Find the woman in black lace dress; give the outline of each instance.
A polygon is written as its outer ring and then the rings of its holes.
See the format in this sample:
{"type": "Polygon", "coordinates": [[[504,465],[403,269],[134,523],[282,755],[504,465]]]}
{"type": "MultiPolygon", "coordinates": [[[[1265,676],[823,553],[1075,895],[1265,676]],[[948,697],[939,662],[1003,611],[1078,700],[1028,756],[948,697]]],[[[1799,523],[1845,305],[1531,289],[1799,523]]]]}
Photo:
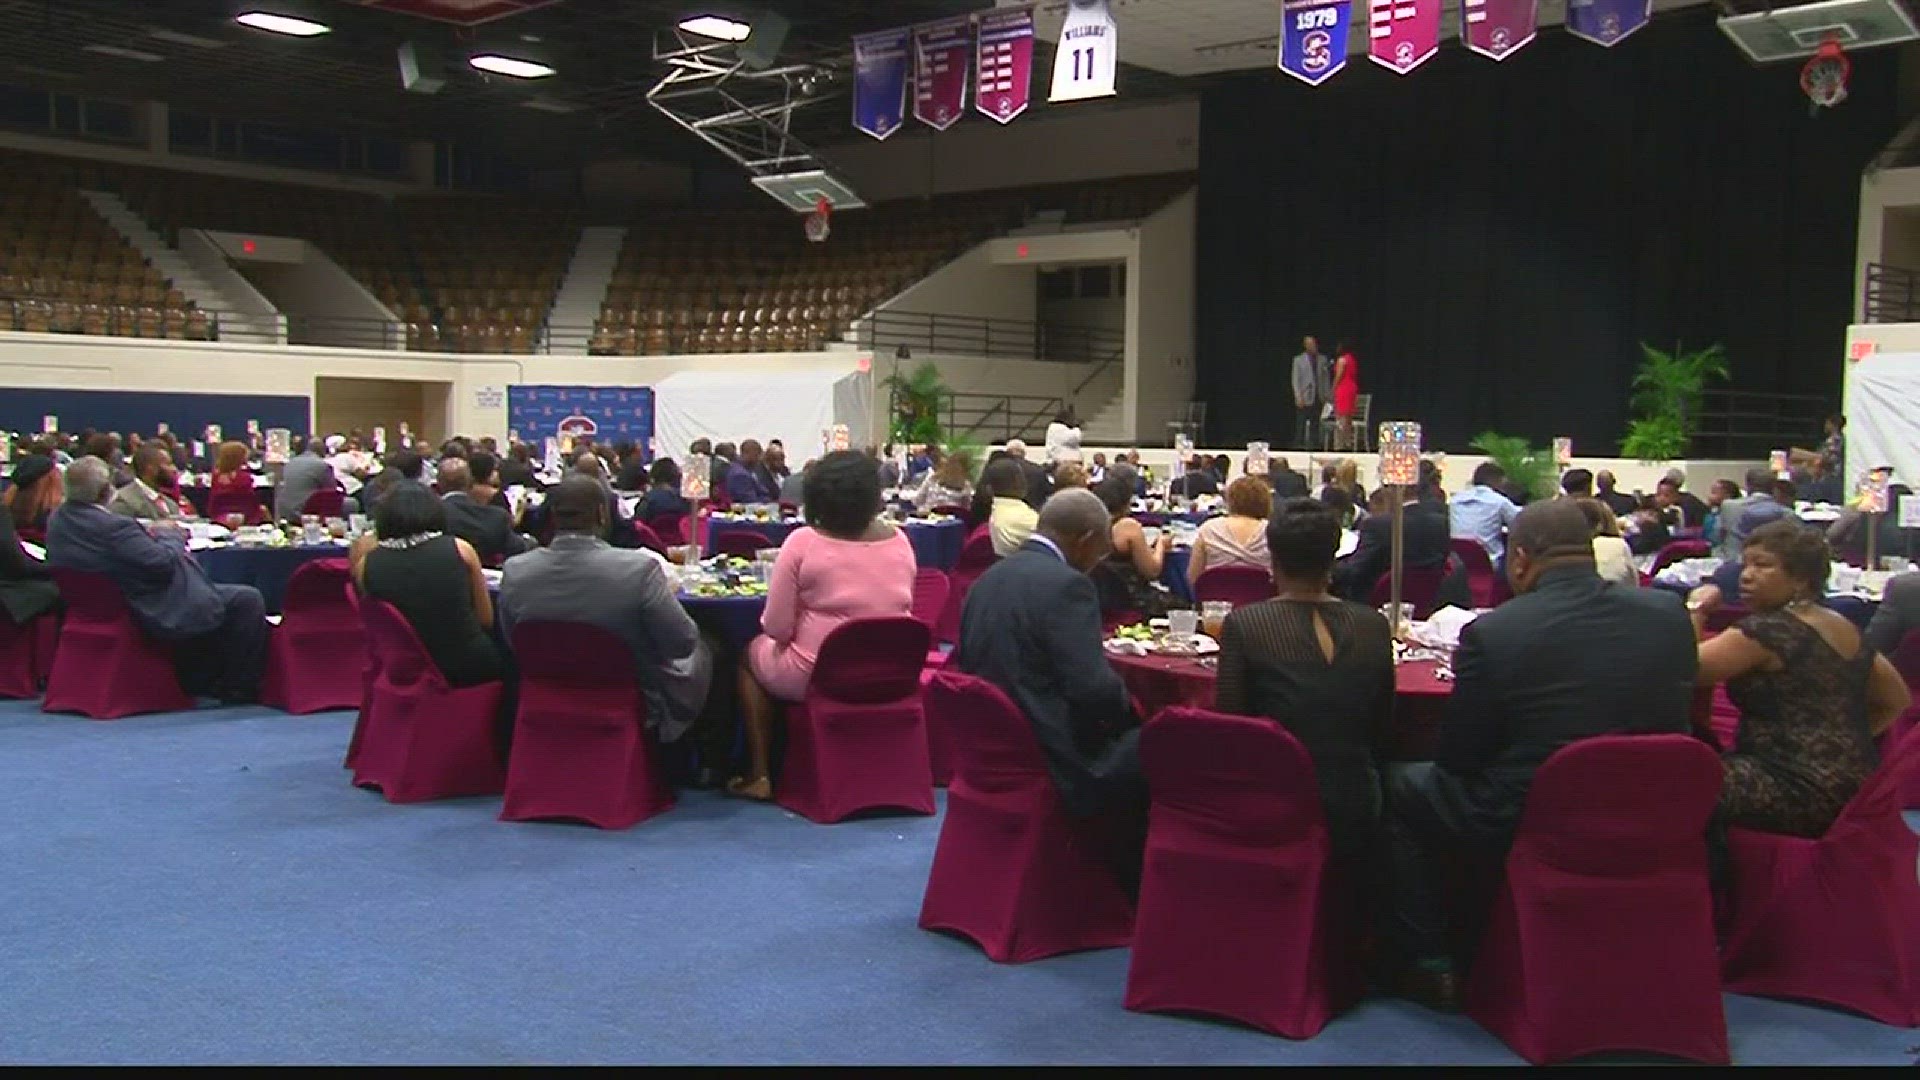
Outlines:
{"type": "MultiPolygon", "coordinates": [[[[1823,534],[1793,520],[1761,526],[1746,541],[1740,578],[1741,597],[1754,614],[1700,646],[1699,683],[1705,687],[1723,681],[1741,714],[1734,750],[1723,757],[1725,778],[1720,807],[1728,825],[1805,837],[1822,836],[1879,762],[1874,740],[1909,704],[1909,691],[1890,663],[1866,644],[1854,624],[1821,604],[1831,557],[1823,534]]],[[[1704,585],[1690,596],[1688,603],[1698,632],[1722,598],[1716,586],[1704,585]]]]}

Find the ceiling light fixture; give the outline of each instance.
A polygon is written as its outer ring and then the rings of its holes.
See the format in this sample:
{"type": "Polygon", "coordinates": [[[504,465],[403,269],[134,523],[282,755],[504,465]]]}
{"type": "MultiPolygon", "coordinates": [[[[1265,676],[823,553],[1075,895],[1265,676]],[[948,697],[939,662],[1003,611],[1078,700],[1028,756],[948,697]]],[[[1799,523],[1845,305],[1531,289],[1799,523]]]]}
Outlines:
{"type": "Polygon", "coordinates": [[[305,19],[262,11],[249,11],[236,16],[235,21],[243,25],[268,32],[297,37],[311,37],[329,33],[331,28],[325,24],[305,19]]]}
{"type": "Polygon", "coordinates": [[[556,69],[546,65],[527,60],[491,54],[472,56],[469,61],[472,67],[482,71],[526,79],[542,78],[556,74],[556,69]]]}
{"type": "Polygon", "coordinates": [[[706,37],[735,42],[744,41],[750,36],[751,28],[749,24],[718,15],[703,15],[682,20],[677,26],[680,30],[706,37]]]}

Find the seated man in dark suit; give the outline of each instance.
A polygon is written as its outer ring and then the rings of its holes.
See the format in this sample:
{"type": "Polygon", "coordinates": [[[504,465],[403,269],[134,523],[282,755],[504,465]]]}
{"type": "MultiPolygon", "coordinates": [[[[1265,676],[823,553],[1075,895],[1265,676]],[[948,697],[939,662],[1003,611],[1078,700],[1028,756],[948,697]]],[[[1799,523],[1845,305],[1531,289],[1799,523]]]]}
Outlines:
{"type": "Polygon", "coordinates": [[[972,585],[964,603],[959,645],[951,661],[957,669],[996,684],[1030,720],[1064,807],[1073,815],[1110,817],[1117,834],[1113,862],[1123,883],[1136,888],[1144,841],[1146,795],[1138,759],[1138,730],[1125,687],[1104,654],[1099,598],[1088,572],[1105,558],[1111,547],[1109,515],[1100,498],[1084,488],[1060,490],[1046,502],[1030,540],[988,570],[972,585]]]}
{"type": "Polygon", "coordinates": [[[1191,499],[1201,495],[1220,495],[1219,484],[1212,472],[1210,462],[1203,455],[1195,454],[1189,460],[1181,477],[1172,481],[1169,488],[1171,494],[1191,499]]]}
{"type": "Polygon", "coordinates": [[[476,500],[473,493],[473,479],[468,461],[458,457],[445,457],[440,463],[437,474],[438,486],[445,504],[449,532],[473,547],[484,565],[496,565],[502,560],[527,550],[533,545],[515,532],[510,511],[476,500]]]}
{"type": "Polygon", "coordinates": [[[756,440],[746,439],[739,445],[739,459],[730,465],[726,476],[725,487],[729,499],[735,506],[756,503],[772,503],[778,501],[778,486],[770,486],[763,473],[762,448],[756,440]]]}
{"type": "Polygon", "coordinates": [[[80,459],[70,466],[65,476],[66,502],[50,516],[47,541],[48,562],[54,567],[105,574],[117,585],[144,632],[157,640],[174,644],[182,685],[191,690],[208,690],[225,702],[252,700],[263,668],[268,629],[261,594],[251,586],[214,584],[181,543],[158,540],[135,520],[109,512],[104,505],[111,493],[109,468],[99,459],[80,459]]]}
{"type": "MultiPolygon", "coordinates": [[[[648,706],[647,728],[663,743],[678,740],[703,715],[712,669],[711,655],[692,619],[679,603],[659,557],[648,551],[615,548],[600,538],[607,528],[607,507],[599,485],[590,478],[574,474],[557,486],[546,501],[556,531],[551,545],[507,562],[499,592],[499,616],[510,643],[514,624],[538,620],[586,623],[608,630],[628,645],[648,706]]],[[[724,762],[731,749],[733,726],[730,713],[701,733],[702,757],[705,762],[724,762]]]]}
{"type": "MultiPolygon", "coordinates": [[[[1370,605],[1375,583],[1391,568],[1392,518],[1389,493],[1384,488],[1376,491],[1369,501],[1368,512],[1359,522],[1357,548],[1336,566],[1332,592],[1346,599],[1370,605]]],[[[1428,569],[1448,566],[1451,553],[1451,522],[1444,492],[1430,498],[1418,498],[1419,488],[1404,489],[1403,540],[1404,567],[1411,569],[1428,569]]],[[[1440,605],[1472,606],[1463,566],[1450,575],[1442,588],[1440,605]]]]}
{"type": "Polygon", "coordinates": [[[1908,632],[1920,628],[1920,572],[1906,572],[1889,579],[1886,584],[1882,602],[1875,611],[1865,633],[1866,642],[1879,654],[1891,657],[1908,632]]]}
{"type": "Polygon", "coordinates": [[[1394,766],[1388,778],[1385,813],[1391,893],[1382,906],[1381,938],[1402,968],[1392,981],[1407,994],[1442,1008],[1453,1001],[1449,930],[1442,899],[1445,868],[1464,853],[1496,861],[1510,846],[1535,772],[1557,749],[1582,738],[1615,733],[1685,733],[1688,725],[1698,658],[1690,621],[1677,595],[1605,582],[1596,574],[1589,525],[1574,500],[1552,500],[1525,507],[1511,528],[1506,571],[1517,596],[1467,626],[1454,656],[1455,684],[1433,761],[1394,766]],[[1631,701],[1622,701],[1622,687],[1631,687],[1631,701]]]}
{"type": "Polygon", "coordinates": [[[1267,478],[1272,488],[1276,503],[1282,500],[1309,496],[1309,482],[1306,476],[1295,471],[1287,459],[1282,457],[1275,460],[1267,478]]]}

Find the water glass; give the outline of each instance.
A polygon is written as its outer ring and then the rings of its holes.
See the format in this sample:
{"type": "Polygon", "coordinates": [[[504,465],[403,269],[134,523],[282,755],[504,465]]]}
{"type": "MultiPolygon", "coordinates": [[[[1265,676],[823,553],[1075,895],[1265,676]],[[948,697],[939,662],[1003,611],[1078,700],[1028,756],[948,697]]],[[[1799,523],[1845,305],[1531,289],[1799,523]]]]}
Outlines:
{"type": "Polygon", "coordinates": [[[328,536],[335,541],[342,541],[346,538],[348,530],[348,524],[346,520],[341,518],[328,518],[325,523],[328,536]]]}
{"type": "Polygon", "coordinates": [[[1199,614],[1191,610],[1173,610],[1168,613],[1169,628],[1168,635],[1170,640],[1179,643],[1189,643],[1194,639],[1198,626],[1199,614]]]}
{"type": "Polygon", "coordinates": [[[301,520],[302,526],[302,539],[304,544],[313,545],[321,543],[324,538],[324,533],[320,518],[315,515],[303,515],[301,520]]]}
{"type": "Polygon", "coordinates": [[[681,545],[669,547],[668,554],[670,561],[678,565],[691,565],[698,562],[698,547],[694,545],[681,545]]]}
{"type": "Polygon", "coordinates": [[[1398,618],[1395,617],[1394,605],[1390,603],[1381,605],[1380,612],[1389,623],[1394,638],[1404,638],[1410,629],[1414,614],[1414,604],[1404,602],[1399,604],[1398,618]]]}
{"type": "Polygon", "coordinates": [[[776,547],[756,549],[755,560],[758,564],[771,565],[777,560],[780,549],[776,547]]]}
{"type": "Polygon", "coordinates": [[[1905,572],[1907,566],[1905,558],[1901,556],[1883,556],[1880,561],[1882,570],[1891,573],[1905,572]]]}
{"type": "Polygon", "coordinates": [[[246,515],[242,513],[227,513],[224,518],[224,523],[230,532],[237,533],[246,523],[246,515]]]}
{"type": "Polygon", "coordinates": [[[1217,641],[1221,636],[1224,622],[1234,606],[1228,601],[1206,601],[1201,604],[1201,615],[1204,632],[1217,641]]]}
{"type": "Polygon", "coordinates": [[[360,513],[349,514],[348,522],[350,535],[358,536],[366,532],[368,525],[368,516],[360,513]]]}

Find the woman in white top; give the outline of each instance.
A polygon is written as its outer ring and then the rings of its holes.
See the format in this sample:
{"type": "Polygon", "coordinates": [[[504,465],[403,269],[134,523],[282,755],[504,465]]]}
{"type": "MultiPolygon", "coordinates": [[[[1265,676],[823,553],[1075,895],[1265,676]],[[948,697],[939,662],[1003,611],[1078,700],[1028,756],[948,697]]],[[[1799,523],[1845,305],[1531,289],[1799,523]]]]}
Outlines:
{"type": "Polygon", "coordinates": [[[1073,408],[1069,405],[1059,413],[1049,425],[1045,435],[1045,450],[1048,463],[1056,465],[1064,461],[1080,461],[1082,432],[1073,408]]]}
{"type": "Polygon", "coordinates": [[[1605,580],[1636,587],[1641,583],[1640,573],[1633,564],[1631,551],[1626,541],[1621,538],[1618,520],[1607,506],[1596,499],[1582,497],[1575,500],[1593,528],[1592,546],[1598,574],[1605,580]]]}
{"type": "Polygon", "coordinates": [[[1201,525],[1194,539],[1188,570],[1189,582],[1196,582],[1207,569],[1225,566],[1244,565],[1266,570],[1271,568],[1265,528],[1272,513],[1272,492],[1265,482],[1253,476],[1241,476],[1228,485],[1225,495],[1227,514],[1207,521],[1201,525]]]}
{"type": "Polygon", "coordinates": [[[1000,458],[989,464],[984,472],[976,501],[984,494],[989,500],[986,516],[995,555],[1004,557],[1016,551],[1028,540],[1037,525],[1038,515],[1024,500],[1027,487],[1018,459],[1000,458]]]}
{"type": "Polygon", "coordinates": [[[970,464],[966,456],[957,453],[947,455],[935,469],[930,471],[912,498],[916,509],[928,510],[938,506],[966,506],[973,497],[970,478],[970,464]]]}

